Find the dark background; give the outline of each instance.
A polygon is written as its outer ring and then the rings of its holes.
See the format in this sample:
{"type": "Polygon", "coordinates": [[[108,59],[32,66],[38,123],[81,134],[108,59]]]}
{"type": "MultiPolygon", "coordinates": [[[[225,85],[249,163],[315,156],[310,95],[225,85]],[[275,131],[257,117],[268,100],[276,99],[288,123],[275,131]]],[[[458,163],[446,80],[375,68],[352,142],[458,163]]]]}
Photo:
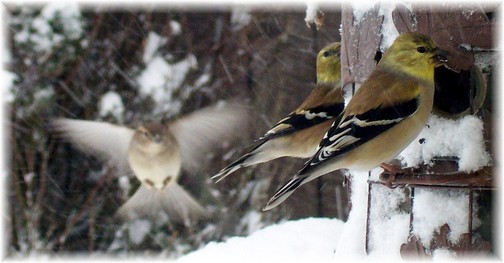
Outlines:
{"type": "MultiPolygon", "coordinates": [[[[83,34],[77,39],[65,39],[61,45],[41,55],[27,43],[19,43],[14,37],[30,19],[40,15],[40,6],[7,6],[10,16],[8,31],[11,59],[7,68],[17,76],[13,100],[8,103],[7,112],[9,118],[8,143],[10,147],[8,194],[9,212],[6,225],[8,255],[36,251],[46,253],[87,252],[162,251],[173,257],[192,250],[211,240],[220,240],[227,236],[248,234],[249,230],[285,219],[324,216],[346,219],[349,208],[344,176],[325,176],[299,189],[280,207],[268,212],[260,211],[278,186],[298,170],[304,160],[285,158],[241,170],[216,185],[209,178],[245,151],[246,147],[284,116],[297,107],[309,93],[315,80],[315,58],[319,49],[330,42],[339,41],[340,13],[337,8],[325,10],[324,26],[318,31],[305,25],[305,8],[252,10],[250,22],[239,30],[233,30],[230,8],[200,10],[163,7],[123,9],[102,7],[82,8],[83,34]],[[113,214],[126,198],[119,186],[118,176],[107,164],[84,154],[48,132],[47,122],[50,118],[61,116],[78,119],[107,121],[131,126],[155,118],[167,119],[175,116],[152,116],[153,99],[139,96],[138,85],[130,80],[145,67],[142,57],[149,31],[168,38],[168,42],[159,49],[162,54],[170,54],[169,63],[175,63],[192,53],[198,60],[198,68],[191,70],[177,90],[180,94],[204,73],[203,65],[210,65],[210,79],[205,88],[192,91],[189,95],[175,98],[181,105],[180,114],[188,113],[221,100],[236,98],[251,106],[256,114],[250,116],[250,127],[244,132],[240,141],[217,150],[206,168],[199,173],[198,182],[183,175],[179,182],[213,212],[213,217],[190,229],[174,225],[154,225],[141,243],[133,243],[127,235],[134,224],[115,220],[113,214]],[[99,117],[98,102],[103,95],[111,90],[119,94],[125,107],[123,124],[112,116],[99,117]],[[54,93],[42,99],[34,94],[48,85],[53,87],[54,93]],[[181,26],[181,34],[173,35],[169,21],[177,21],[181,26]],[[259,222],[250,221],[255,216],[259,222]]],[[[55,20],[51,25],[56,33],[62,26],[61,21],[55,20]]],[[[139,184],[135,177],[130,177],[133,189],[139,184]]]]}

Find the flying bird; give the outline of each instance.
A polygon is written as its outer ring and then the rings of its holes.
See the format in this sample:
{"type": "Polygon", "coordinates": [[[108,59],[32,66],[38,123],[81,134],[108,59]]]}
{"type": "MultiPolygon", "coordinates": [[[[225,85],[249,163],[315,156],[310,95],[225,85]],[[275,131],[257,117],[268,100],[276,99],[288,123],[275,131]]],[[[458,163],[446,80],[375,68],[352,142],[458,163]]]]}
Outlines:
{"type": "Polygon", "coordinates": [[[171,121],[166,124],[154,123],[148,123],[141,125],[135,129],[98,121],[76,120],[61,118],[53,120],[51,124],[52,130],[67,139],[84,152],[97,156],[104,160],[110,160],[117,167],[119,172],[125,172],[132,171],[142,184],[126,203],[119,209],[117,214],[124,218],[148,217],[152,218],[166,215],[171,222],[181,222],[187,225],[207,216],[207,211],[184,189],[177,182],[182,168],[191,171],[195,171],[213,149],[226,140],[232,139],[245,124],[246,108],[235,103],[221,103],[216,105],[199,110],[171,121]]]}

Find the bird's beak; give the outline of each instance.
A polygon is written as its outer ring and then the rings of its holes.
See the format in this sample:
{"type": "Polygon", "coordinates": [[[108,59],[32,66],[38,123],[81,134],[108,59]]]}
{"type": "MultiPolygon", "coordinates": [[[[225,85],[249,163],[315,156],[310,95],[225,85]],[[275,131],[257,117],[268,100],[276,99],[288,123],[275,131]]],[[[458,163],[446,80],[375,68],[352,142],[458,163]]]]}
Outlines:
{"type": "Polygon", "coordinates": [[[448,61],[447,57],[449,54],[448,52],[442,49],[438,48],[437,47],[434,53],[435,66],[437,67],[442,65],[446,65],[448,61]]]}
{"type": "Polygon", "coordinates": [[[160,143],[161,141],[161,136],[158,134],[157,134],[153,136],[153,138],[156,143],[160,143]]]}

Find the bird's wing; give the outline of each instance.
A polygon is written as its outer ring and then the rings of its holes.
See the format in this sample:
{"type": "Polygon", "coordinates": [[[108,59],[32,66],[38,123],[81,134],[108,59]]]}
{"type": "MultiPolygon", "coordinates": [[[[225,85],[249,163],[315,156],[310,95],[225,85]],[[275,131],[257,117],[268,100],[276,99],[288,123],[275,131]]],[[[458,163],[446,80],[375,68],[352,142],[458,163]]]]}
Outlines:
{"type": "Polygon", "coordinates": [[[412,115],[418,110],[420,98],[418,96],[393,105],[380,106],[358,114],[341,115],[333,124],[320,143],[316,153],[304,166],[298,174],[303,174],[308,172],[322,162],[340,156],[369,141],[386,131],[390,129],[405,119],[412,115]]]}
{"type": "Polygon", "coordinates": [[[260,142],[287,135],[319,124],[337,117],[344,110],[344,100],[341,91],[338,87],[334,87],[330,85],[326,85],[322,86],[317,86],[313,91],[298,108],[276,124],[255,142],[260,142]]]}
{"type": "Polygon", "coordinates": [[[385,106],[372,109],[362,114],[340,115],[328,131],[320,143],[316,153],[303,167],[299,172],[280,188],[275,193],[263,210],[268,210],[273,208],[281,203],[300,186],[318,177],[320,173],[315,174],[311,173],[316,169],[324,169],[321,164],[329,160],[345,154],[366,142],[371,140],[380,134],[390,129],[403,120],[414,114],[418,110],[419,98],[417,97],[410,100],[391,106],[385,106]]]}
{"type": "Polygon", "coordinates": [[[51,125],[51,130],[55,132],[59,135],[71,141],[73,144],[86,153],[94,155],[103,159],[111,159],[118,168],[123,169],[127,169],[128,165],[127,160],[127,154],[130,142],[135,130],[126,127],[115,125],[109,123],[93,121],[67,119],[63,118],[52,120],[51,125]]]}
{"type": "Polygon", "coordinates": [[[330,105],[323,105],[316,107],[308,109],[304,109],[293,112],[285,118],[280,121],[269,130],[261,137],[256,141],[259,142],[272,139],[278,137],[287,135],[316,125],[332,119],[338,116],[342,111],[344,107],[344,102],[330,105]]]}
{"type": "Polygon", "coordinates": [[[233,103],[219,103],[216,105],[202,109],[177,119],[169,124],[169,128],[175,137],[179,145],[183,166],[186,168],[197,168],[205,158],[212,153],[214,148],[221,146],[227,141],[233,140],[241,136],[248,122],[247,113],[247,109],[243,106],[233,103]]]}

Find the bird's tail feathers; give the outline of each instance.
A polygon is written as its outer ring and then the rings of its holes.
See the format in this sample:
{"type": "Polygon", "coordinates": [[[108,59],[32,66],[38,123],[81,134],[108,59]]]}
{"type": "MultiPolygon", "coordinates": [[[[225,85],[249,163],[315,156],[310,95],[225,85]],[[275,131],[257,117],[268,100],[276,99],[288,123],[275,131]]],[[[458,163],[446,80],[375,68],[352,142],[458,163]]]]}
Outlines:
{"type": "Polygon", "coordinates": [[[217,179],[216,183],[217,183],[232,173],[241,168],[269,161],[278,157],[273,154],[269,154],[267,149],[272,146],[266,142],[268,141],[262,141],[246,154],[245,154],[229,165],[221,170],[218,174],[212,176],[212,179],[217,179]]]}
{"type": "Polygon", "coordinates": [[[275,193],[269,200],[266,206],[261,210],[266,211],[276,207],[287,199],[296,189],[305,184],[319,177],[325,173],[314,172],[314,173],[297,174],[294,176],[278,190],[275,193]]]}
{"type": "Polygon", "coordinates": [[[224,168],[217,174],[211,177],[211,179],[218,179],[214,182],[217,183],[219,182],[229,175],[239,169],[245,167],[255,164],[255,162],[251,162],[251,159],[256,155],[253,151],[242,156],[238,159],[229,165],[224,168]]]}
{"type": "Polygon", "coordinates": [[[166,218],[173,223],[182,223],[188,227],[198,220],[208,216],[207,212],[189,193],[176,183],[171,183],[161,190],[153,189],[151,190],[142,185],[138,189],[132,197],[118,210],[117,215],[125,219],[146,218],[155,219],[166,218]]]}
{"type": "Polygon", "coordinates": [[[299,176],[297,175],[292,178],[286,183],[278,190],[276,192],[269,200],[267,204],[262,210],[265,211],[269,210],[276,207],[277,206],[286,200],[297,188],[306,183],[310,181],[309,176],[299,176]]]}

